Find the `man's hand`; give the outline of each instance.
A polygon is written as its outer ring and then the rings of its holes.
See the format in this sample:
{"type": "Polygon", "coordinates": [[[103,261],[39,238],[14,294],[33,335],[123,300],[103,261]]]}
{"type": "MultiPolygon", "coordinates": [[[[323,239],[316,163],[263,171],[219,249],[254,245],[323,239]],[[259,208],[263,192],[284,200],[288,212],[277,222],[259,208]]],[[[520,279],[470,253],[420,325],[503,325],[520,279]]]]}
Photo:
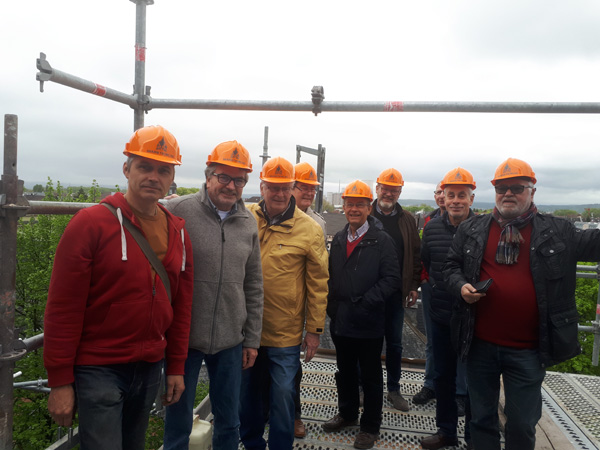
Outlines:
{"type": "Polygon", "coordinates": [[[254,364],[258,353],[257,349],[253,348],[248,348],[244,347],[242,351],[242,370],[247,369],[253,367],[254,364]]]}
{"type": "Polygon", "coordinates": [[[314,356],[319,346],[320,339],[320,335],[313,333],[307,332],[305,336],[304,341],[302,344],[302,350],[305,351],[305,362],[309,362],[314,356]]]}
{"type": "Polygon", "coordinates": [[[475,288],[469,283],[467,283],[462,286],[461,291],[461,296],[467,303],[472,304],[478,301],[487,294],[483,293],[477,293],[475,288]]]}
{"type": "Polygon", "coordinates": [[[72,424],[75,412],[75,395],[73,386],[70,384],[51,388],[48,400],[48,409],[51,416],[58,425],[64,427],[70,427],[72,424]]]}
{"type": "Polygon", "coordinates": [[[410,291],[408,296],[406,299],[405,307],[411,307],[417,302],[418,296],[418,292],[416,291],[410,291]]]}
{"type": "Polygon", "coordinates": [[[180,398],[185,389],[184,380],[183,375],[167,375],[166,380],[166,393],[162,397],[162,402],[164,406],[168,406],[177,402],[180,398]]]}

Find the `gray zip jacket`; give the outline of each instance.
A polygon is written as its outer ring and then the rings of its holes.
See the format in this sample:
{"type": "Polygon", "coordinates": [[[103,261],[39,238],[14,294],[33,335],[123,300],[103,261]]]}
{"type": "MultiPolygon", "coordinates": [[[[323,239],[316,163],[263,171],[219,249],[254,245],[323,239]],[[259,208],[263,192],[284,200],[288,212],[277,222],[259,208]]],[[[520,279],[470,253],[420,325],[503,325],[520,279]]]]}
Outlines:
{"type": "Polygon", "coordinates": [[[246,209],[243,200],[237,201],[237,211],[222,221],[208,199],[205,184],[198,193],[184,196],[168,201],[167,208],[175,215],[185,219],[187,230],[191,240],[195,264],[194,271],[193,300],[189,347],[211,355],[242,343],[246,348],[258,348],[260,344],[263,308],[263,291],[262,270],[256,220],[246,209]]]}

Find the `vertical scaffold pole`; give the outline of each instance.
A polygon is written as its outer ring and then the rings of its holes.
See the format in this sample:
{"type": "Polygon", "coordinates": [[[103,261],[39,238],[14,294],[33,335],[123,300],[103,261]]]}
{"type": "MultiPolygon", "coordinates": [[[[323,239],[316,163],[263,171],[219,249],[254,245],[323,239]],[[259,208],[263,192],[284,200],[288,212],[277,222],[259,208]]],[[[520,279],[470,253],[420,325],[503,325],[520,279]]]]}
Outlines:
{"type": "Polygon", "coordinates": [[[17,150],[18,116],[6,114],[4,122],[4,167],[1,180],[0,197],[0,258],[0,401],[0,450],[7,450],[12,449],[13,407],[13,374],[14,362],[8,357],[13,351],[15,311],[16,256],[17,212],[4,206],[17,204],[18,189],[17,166],[17,150]]]}
{"type": "Polygon", "coordinates": [[[153,0],[130,0],[136,4],[136,14],[135,59],[135,76],[134,93],[138,102],[138,107],[134,109],[134,131],[144,126],[144,109],[141,107],[145,100],[145,70],[146,48],[146,6],[153,4],[153,0]]]}

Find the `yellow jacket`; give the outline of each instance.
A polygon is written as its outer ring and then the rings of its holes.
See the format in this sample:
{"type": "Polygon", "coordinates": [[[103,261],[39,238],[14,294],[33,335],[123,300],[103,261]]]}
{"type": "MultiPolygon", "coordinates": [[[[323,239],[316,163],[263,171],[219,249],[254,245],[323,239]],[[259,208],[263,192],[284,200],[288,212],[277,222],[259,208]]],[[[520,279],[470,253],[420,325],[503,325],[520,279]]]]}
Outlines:
{"type": "Polygon", "coordinates": [[[303,328],[312,333],[322,334],[324,330],[328,289],[328,255],[324,243],[323,232],[316,222],[296,207],[292,217],[276,225],[269,226],[259,203],[248,207],[257,220],[263,273],[264,303],[261,346],[287,347],[301,344],[303,328]]]}

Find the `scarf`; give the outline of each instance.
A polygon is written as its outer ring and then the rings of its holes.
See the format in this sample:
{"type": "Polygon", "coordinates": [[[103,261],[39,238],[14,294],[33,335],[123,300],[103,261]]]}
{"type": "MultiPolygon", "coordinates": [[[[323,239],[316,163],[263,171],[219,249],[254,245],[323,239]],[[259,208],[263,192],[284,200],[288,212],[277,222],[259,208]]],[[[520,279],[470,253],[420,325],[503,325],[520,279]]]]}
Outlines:
{"type": "Polygon", "coordinates": [[[509,265],[514,264],[518,261],[520,243],[525,242],[519,230],[529,224],[537,212],[537,207],[532,203],[527,211],[521,215],[513,219],[508,220],[503,218],[495,206],[492,214],[494,219],[502,229],[500,236],[496,253],[496,262],[499,264],[505,264],[509,265]]]}

